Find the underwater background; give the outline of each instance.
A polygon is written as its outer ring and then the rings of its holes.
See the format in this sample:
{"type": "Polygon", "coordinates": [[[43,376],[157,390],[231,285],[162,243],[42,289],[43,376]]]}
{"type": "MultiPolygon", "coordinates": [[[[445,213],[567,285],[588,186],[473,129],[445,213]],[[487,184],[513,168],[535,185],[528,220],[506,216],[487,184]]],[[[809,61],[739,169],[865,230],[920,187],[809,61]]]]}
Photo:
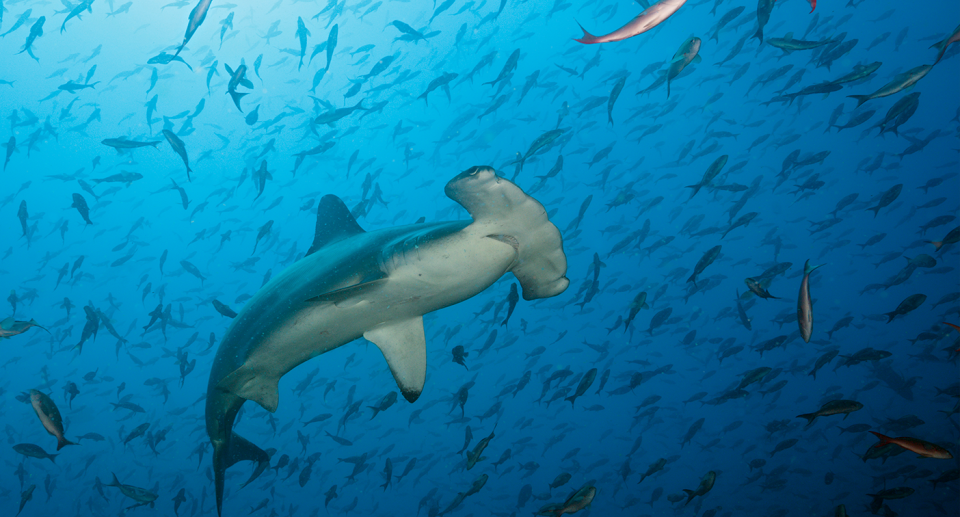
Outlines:
{"type": "Polygon", "coordinates": [[[216,514],[204,405],[213,356],[234,315],[267,281],[304,256],[314,239],[317,203],[325,194],[339,195],[364,230],[471,217],[443,193],[446,182],[473,165],[489,165],[541,203],[562,235],[570,287],[556,297],[510,304],[512,274],[472,299],[425,316],[428,378],[419,401],[396,400],[397,386],[378,348],[362,339],[308,361],[281,379],[277,413],[247,402],[236,425],[238,432],[271,455],[271,467],[244,488],[254,464],[241,461],[226,474],[224,515],[528,515],[551,503],[562,505],[584,486],[597,488],[585,515],[958,515],[958,356],[960,315],[957,230],[960,45],[935,46],[956,34],[960,3],[820,0],[811,13],[810,1],[690,0],[654,30],[620,41],[589,45],[573,41],[583,33],[609,34],[642,12],[644,2],[487,1],[207,2],[208,14],[178,55],[196,1],[1,1],[0,135],[5,161],[0,192],[0,292],[4,292],[0,400],[3,435],[0,505],[2,515],[216,514]],[[67,440],[80,443],[59,450],[30,403],[30,389],[47,394],[60,410],[67,440]],[[869,431],[936,444],[954,458],[932,458],[880,443],[869,431]],[[808,260],[813,322],[809,343],[801,336],[795,304],[808,260]],[[850,95],[869,95],[923,65],[935,64],[913,85],[859,105],[850,95]],[[697,58],[663,85],[677,51],[700,37],[697,58]],[[848,401],[843,414],[801,419],[834,401],[848,401]],[[848,83],[835,81],[872,63],[880,68],[848,83]],[[476,465],[467,471],[467,459],[485,437],[476,465]]]}

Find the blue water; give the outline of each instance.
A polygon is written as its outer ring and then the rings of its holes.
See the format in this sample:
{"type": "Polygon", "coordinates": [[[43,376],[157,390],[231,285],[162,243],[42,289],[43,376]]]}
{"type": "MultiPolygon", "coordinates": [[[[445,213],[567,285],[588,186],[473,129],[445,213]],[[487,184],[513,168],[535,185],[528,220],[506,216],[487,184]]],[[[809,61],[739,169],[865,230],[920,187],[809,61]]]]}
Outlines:
{"type": "Polygon", "coordinates": [[[147,63],[180,47],[193,3],[97,1],[63,24],[77,4],[3,0],[2,34],[31,8],[22,25],[0,40],[0,141],[10,153],[0,191],[0,279],[10,296],[0,315],[45,326],[5,339],[0,403],[5,434],[1,513],[13,516],[31,484],[37,486],[20,515],[114,515],[137,503],[109,485],[113,478],[158,495],[154,506],[129,511],[170,515],[183,488],[179,516],[216,513],[204,403],[213,357],[231,321],[212,306],[215,299],[238,313],[262,285],[301,258],[313,242],[317,202],[326,193],[340,196],[365,230],[471,217],[443,194],[446,182],[473,165],[491,165],[541,202],[561,232],[570,286],[557,297],[518,303],[506,326],[509,273],[479,296],[424,317],[428,370],[423,395],[412,405],[403,399],[376,416],[370,407],[398,388],[378,348],[361,339],[305,363],[281,379],[276,414],[247,402],[235,429],[286,466],[269,470],[243,489],[253,464],[241,461],[226,474],[225,515],[363,515],[437,515],[484,474],[487,484],[448,512],[452,515],[528,515],[589,485],[597,488],[589,515],[831,515],[842,504],[850,515],[959,515],[957,461],[904,454],[861,460],[878,440],[865,429],[938,444],[957,457],[958,332],[942,322],[960,324],[958,244],[933,247],[957,227],[958,44],[913,88],[862,105],[847,96],[873,93],[900,73],[937,60],[934,44],[952,34],[960,15],[957,2],[821,1],[813,13],[803,0],[778,1],[758,42],[757,1],[690,1],[660,27],[624,41],[583,46],[577,22],[597,36],[616,30],[642,10],[635,2],[504,2],[456,0],[435,18],[432,2],[216,2],[181,53],[184,62],[147,63]],[[28,442],[55,454],[56,439],[46,433],[24,394],[33,388],[50,395],[62,414],[68,445],[53,462],[19,454],[11,447],[28,442]],[[643,95],[690,36],[701,37],[700,59],[670,83],[643,95]],[[801,339],[794,306],[808,259],[814,319],[810,343],[801,339]],[[881,61],[878,71],[837,91],[775,100],[881,61]],[[889,108],[914,93],[920,102],[895,133],[877,128],[889,108]],[[834,400],[855,400],[863,409],[807,422],[798,417],[834,400]],[[791,265],[764,285],[776,299],[758,299],[743,282],[787,261],[791,265]],[[516,169],[516,155],[558,124],[564,134],[516,169]],[[329,126],[313,124],[316,116],[361,102],[364,109],[387,101],[380,111],[357,111],[329,126]],[[243,63],[247,68],[241,114],[227,93],[229,73],[243,63]],[[86,307],[110,321],[122,342],[103,325],[79,349],[86,307]],[[738,398],[716,403],[739,386],[744,373],[762,367],[773,369],[738,398]],[[785,53],[769,40],[788,35],[827,46],[785,53]],[[885,315],[914,293],[927,296],[918,308],[889,322],[885,315]],[[482,460],[467,472],[464,440],[469,427],[468,452],[493,433],[482,460]],[[113,137],[159,144],[120,153],[100,142],[113,137]],[[705,252],[721,244],[720,256],[692,282],[686,281],[705,252]],[[492,84],[515,48],[520,57],[503,90],[492,84]],[[709,165],[727,154],[725,169],[690,198],[709,165]],[[625,333],[620,323],[641,291],[648,300],[625,333]],[[826,67],[819,58],[842,40],[858,42],[826,67]],[[572,406],[566,401],[592,367],[598,378],[572,406]],[[887,353],[848,367],[844,358],[868,347],[887,353]],[[686,495],[712,470],[716,485],[688,503],[686,495]],[[870,506],[873,493],[901,487],[914,492],[870,506]],[[443,73],[455,73],[448,98],[442,87],[418,98],[443,73]],[[186,148],[191,174],[164,135],[175,132],[186,148]],[[838,132],[837,126],[868,110],[876,111],[864,124],[838,132]],[[47,20],[28,52],[19,53],[41,14],[47,20]],[[882,194],[900,183],[900,196],[873,215],[882,194]],[[330,66],[323,48],[335,23],[339,33],[330,66]],[[298,16],[310,32],[301,70],[298,16]],[[744,9],[711,40],[720,17],[738,7],[744,9]],[[756,185],[745,205],[734,208],[745,193],[715,187],[756,185]],[[813,377],[814,362],[830,350],[840,353],[813,377]],[[124,172],[143,176],[131,183],[98,181],[124,172]],[[621,76],[625,86],[607,117],[608,98],[621,76]],[[349,403],[362,400],[361,412],[339,426],[349,403]],[[78,194],[88,206],[91,226],[72,205],[78,194]],[[396,19],[426,40],[404,41],[396,19]],[[659,457],[667,460],[663,470],[637,483],[659,457]],[[295,173],[296,155],[327,143],[328,150],[305,156],[295,173]],[[260,194],[256,172],[265,160],[269,175],[260,194]],[[165,324],[144,329],[159,304],[165,324]],[[855,192],[857,199],[830,218],[839,200],[855,192]],[[733,219],[754,212],[750,225],[729,229],[733,219]],[[465,367],[451,361],[455,346],[465,348],[465,367]],[[782,335],[784,344],[762,353],[755,349],[782,335]],[[479,60],[492,52],[493,60],[464,82],[479,60]],[[591,299],[595,252],[603,263],[591,299]],[[651,318],[669,307],[669,319],[652,329],[651,318]],[[562,171],[539,184],[562,154],[562,171]],[[389,55],[395,60],[379,75],[370,71],[389,55]],[[472,381],[462,412],[456,394],[472,381]],[[793,67],[764,84],[765,75],[789,64],[793,67]],[[141,424],[150,424],[143,436],[124,441],[141,424]],[[737,293],[752,330],[738,316],[737,293]],[[552,490],[549,485],[566,472],[570,480],[552,490]],[[479,118],[504,94],[503,106],[479,118]],[[71,81],[88,89],[57,90],[71,81]],[[891,286],[907,266],[910,278],[891,286]],[[816,163],[795,164],[827,151],[816,163]],[[195,265],[203,282],[181,264],[195,265]],[[385,487],[388,460],[394,476],[385,487]]]}

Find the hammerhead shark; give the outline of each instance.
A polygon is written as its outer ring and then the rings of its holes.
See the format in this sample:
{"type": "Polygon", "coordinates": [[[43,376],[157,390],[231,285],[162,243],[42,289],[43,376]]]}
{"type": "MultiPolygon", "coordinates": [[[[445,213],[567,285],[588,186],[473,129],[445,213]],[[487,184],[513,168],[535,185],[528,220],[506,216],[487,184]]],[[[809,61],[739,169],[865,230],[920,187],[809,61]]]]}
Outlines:
{"type": "Polygon", "coordinates": [[[256,479],[269,465],[268,454],[232,430],[241,406],[249,399],[273,413],[279,404],[278,382],[283,375],[308,360],[363,337],[380,348],[403,396],[410,402],[416,401],[423,390],[426,373],[426,347],[422,315],[465,301],[485,290],[507,272],[512,272],[520,284],[525,301],[557,296],[569,286],[560,231],[550,222],[543,206],[488,166],[475,166],[454,177],[445,187],[445,194],[465,208],[474,220],[416,224],[364,232],[341,199],[331,194],[320,199],[314,241],[306,256],[262,287],[233,320],[218,349],[209,379],[206,404],[206,428],[214,449],[213,458],[218,515],[222,510],[225,470],[242,459],[258,463],[246,485],[256,479]]]}

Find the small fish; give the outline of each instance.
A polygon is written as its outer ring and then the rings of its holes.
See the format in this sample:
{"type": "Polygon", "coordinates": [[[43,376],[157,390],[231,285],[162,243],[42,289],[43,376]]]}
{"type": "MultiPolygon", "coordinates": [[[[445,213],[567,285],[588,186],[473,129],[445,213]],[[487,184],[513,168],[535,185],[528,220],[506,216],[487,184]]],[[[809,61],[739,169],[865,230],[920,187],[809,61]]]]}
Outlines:
{"type": "Polygon", "coordinates": [[[603,36],[594,36],[581,26],[580,27],[583,32],[583,36],[575,41],[585,44],[593,44],[620,41],[649,31],[665,21],[684,5],[687,0],[663,0],[647,8],[632,20],[617,30],[603,36]]]}
{"type": "Polygon", "coordinates": [[[804,275],[801,284],[798,299],[797,318],[801,335],[805,342],[809,343],[812,334],[813,326],[813,320],[812,303],[809,286],[809,274],[823,265],[811,267],[808,259],[804,266],[804,275]]]}
{"type": "Polygon", "coordinates": [[[190,177],[191,170],[187,153],[184,143],[176,134],[166,129],[163,129],[162,133],[173,149],[182,159],[185,165],[188,178],[188,181],[192,181],[190,177]]]}
{"type": "Polygon", "coordinates": [[[938,445],[922,440],[916,438],[906,437],[892,438],[871,430],[870,432],[879,438],[880,442],[873,447],[880,447],[892,443],[917,454],[922,457],[937,459],[949,459],[953,458],[950,452],[938,445]]]}

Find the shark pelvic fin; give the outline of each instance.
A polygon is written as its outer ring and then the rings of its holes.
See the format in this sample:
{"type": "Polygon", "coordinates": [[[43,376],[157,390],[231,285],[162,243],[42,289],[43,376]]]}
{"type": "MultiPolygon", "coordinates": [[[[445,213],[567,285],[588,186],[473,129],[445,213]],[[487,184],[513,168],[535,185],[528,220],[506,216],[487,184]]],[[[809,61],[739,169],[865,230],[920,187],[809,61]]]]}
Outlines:
{"type": "Polygon", "coordinates": [[[425,380],[426,360],[425,340],[422,315],[407,320],[385,323],[364,333],[363,337],[377,345],[383,354],[403,396],[410,402],[415,402],[422,392],[425,380]]]}
{"type": "Polygon", "coordinates": [[[254,401],[268,411],[272,413],[276,411],[279,402],[278,383],[279,379],[269,379],[251,368],[242,366],[225,377],[218,383],[217,388],[231,393],[244,399],[254,401]]]}
{"type": "Polygon", "coordinates": [[[317,210],[317,218],[314,241],[307,252],[308,256],[323,247],[348,237],[365,233],[351,214],[350,211],[339,197],[332,195],[326,195],[320,200],[317,210]]]}

